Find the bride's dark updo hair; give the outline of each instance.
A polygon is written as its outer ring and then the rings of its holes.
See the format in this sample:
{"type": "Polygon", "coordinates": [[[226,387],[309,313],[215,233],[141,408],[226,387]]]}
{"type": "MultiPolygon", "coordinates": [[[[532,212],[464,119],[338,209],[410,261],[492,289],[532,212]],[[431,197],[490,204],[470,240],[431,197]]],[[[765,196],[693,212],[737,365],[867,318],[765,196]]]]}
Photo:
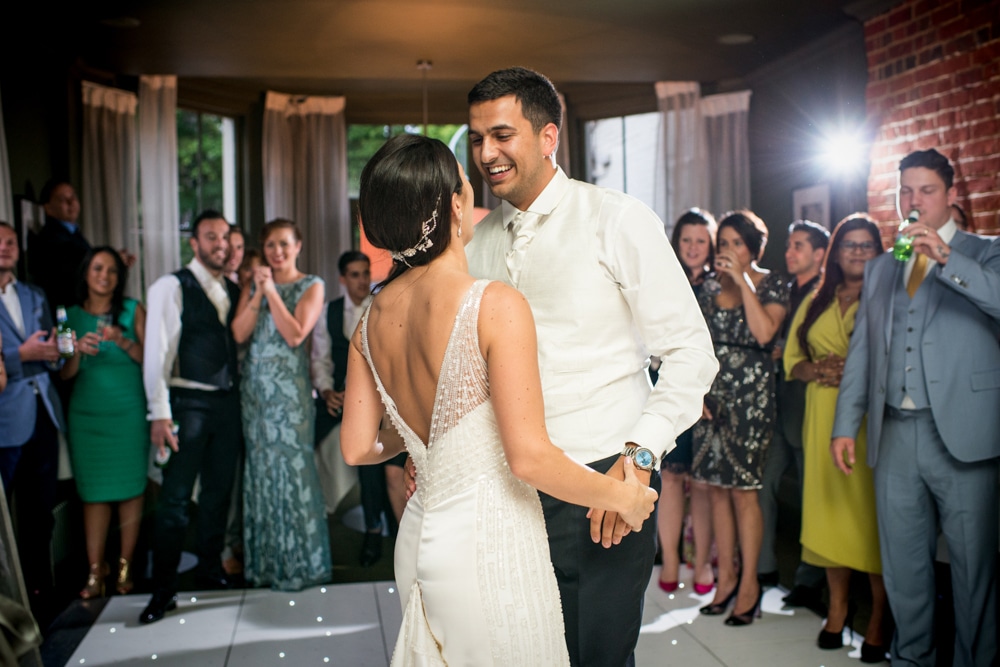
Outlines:
{"type": "Polygon", "coordinates": [[[372,245],[394,254],[393,266],[388,276],[376,289],[383,287],[409,268],[428,264],[448,247],[451,235],[451,198],[453,193],[461,193],[463,184],[455,156],[445,144],[438,140],[418,135],[402,134],[389,139],[366,164],[361,175],[358,205],[360,221],[363,231],[372,245]],[[431,221],[436,211],[436,227],[424,236],[425,224],[431,221]]]}

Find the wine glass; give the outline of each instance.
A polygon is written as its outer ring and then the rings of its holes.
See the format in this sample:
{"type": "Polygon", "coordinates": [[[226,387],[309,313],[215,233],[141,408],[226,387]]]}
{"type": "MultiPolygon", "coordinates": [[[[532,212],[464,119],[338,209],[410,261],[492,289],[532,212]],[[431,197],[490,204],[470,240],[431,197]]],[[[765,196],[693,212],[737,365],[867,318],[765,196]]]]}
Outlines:
{"type": "Polygon", "coordinates": [[[112,319],[110,313],[104,313],[97,316],[96,332],[102,344],[107,338],[107,331],[112,325],[112,319]]]}

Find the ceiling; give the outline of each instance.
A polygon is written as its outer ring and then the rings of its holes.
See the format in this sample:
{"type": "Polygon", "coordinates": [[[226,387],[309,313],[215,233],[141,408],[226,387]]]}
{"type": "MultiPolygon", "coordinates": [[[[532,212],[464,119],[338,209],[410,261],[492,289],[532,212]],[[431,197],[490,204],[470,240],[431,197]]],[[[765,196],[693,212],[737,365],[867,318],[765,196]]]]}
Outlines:
{"type": "Polygon", "coordinates": [[[65,6],[48,0],[18,3],[25,18],[70,44],[87,68],[119,75],[175,73],[194,88],[227,90],[256,95],[267,89],[290,93],[347,95],[349,114],[381,109],[419,116],[422,112],[422,89],[426,79],[432,123],[439,115],[464,114],[464,95],[473,84],[492,70],[522,64],[547,74],[566,94],[641,86],[652,94],[650,83],[661,80],[697,80],[711,89],[730,89],[751,72],[830,33],[893,6],[894,0],[513,0],[500,3],[472,0],[94,0],[65,6]],[[750,35],[750,43],[731,45],[718,43],[725,35],[750,35]],[[419,70],[416,63],[423,59],[433,63],[428,71],[419,70]]]}

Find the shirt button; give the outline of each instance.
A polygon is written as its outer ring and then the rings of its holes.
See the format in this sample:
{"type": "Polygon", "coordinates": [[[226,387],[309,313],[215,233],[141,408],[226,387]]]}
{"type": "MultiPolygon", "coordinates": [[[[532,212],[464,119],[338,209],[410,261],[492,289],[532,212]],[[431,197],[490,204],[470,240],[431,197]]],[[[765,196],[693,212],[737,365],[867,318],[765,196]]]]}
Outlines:
{"type": "Polygon", "coordinates": [[[911,352],[912,351],[912,347],[909,347],[909,345],[906,349],[907,352],[911,352]]]}
{"type": "Polygon", "coordinates": [[[912,371],[912,367],[911,366],[907,366],[905,369],[905,373],[906,371],[907,373],[912,371]]]}

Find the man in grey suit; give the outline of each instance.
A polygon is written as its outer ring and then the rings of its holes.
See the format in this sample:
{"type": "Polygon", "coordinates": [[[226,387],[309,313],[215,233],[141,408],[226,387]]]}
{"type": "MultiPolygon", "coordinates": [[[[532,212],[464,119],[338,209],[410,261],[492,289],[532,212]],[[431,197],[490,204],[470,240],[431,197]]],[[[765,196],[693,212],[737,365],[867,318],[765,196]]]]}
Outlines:
{"type": "Polygon", "coordinates": [[[998,546],[998,460],[1000,443],[1000,243],[959,231],[951,216],[954,199],[953,169],[945,157],[933,149],[911,153],[900,162],[898,202],[899,212],[919,211],[919,222],[906,228],[906,234],[915,238],[913,258],[901,263],[888,252],[867,264],[861,301],[840,387],[831,445],[834,463],[847,475],[855,463],[854,440],[867,411],[867,463],[873,468],[885,585],[897,627],[892,644],[892,665],[935,665],[934,623],[935,603],[934,561],[939,526],[948,546],[955,610],[954,666],[991,666],[996,656],[996,561],[998,546]]]}

